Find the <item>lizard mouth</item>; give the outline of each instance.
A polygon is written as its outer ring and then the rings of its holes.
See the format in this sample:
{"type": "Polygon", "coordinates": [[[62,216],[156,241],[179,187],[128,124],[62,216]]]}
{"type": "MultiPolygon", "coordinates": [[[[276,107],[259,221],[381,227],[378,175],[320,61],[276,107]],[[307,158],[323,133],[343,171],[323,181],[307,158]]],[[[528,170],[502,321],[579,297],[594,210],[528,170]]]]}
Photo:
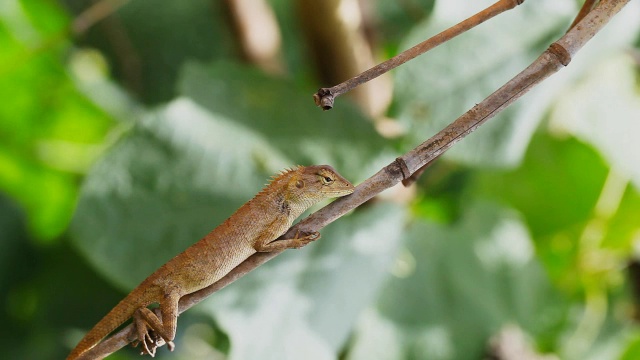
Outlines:
{"type": "Polygon", "coordinates": [[[337,197],[345,196],[353,193],[355,190],[354,186],[349,184],[349,187],[341,189],[337,189],[333,192],[336,196],[337,197]]]}

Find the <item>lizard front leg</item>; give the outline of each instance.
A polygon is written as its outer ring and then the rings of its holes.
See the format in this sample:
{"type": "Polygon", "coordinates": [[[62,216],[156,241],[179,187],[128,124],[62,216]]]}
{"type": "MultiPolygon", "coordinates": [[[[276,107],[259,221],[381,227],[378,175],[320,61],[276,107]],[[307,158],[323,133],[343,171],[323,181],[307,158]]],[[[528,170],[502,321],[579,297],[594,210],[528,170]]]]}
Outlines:
{"type": "Polygon", "coordinates": [[[173,351],[174,347],[173,341],[175,337],[177,325],[179,294],[170,293],[165,295],[159,306],[161,319],[152,311],[147,308],[141,308],[136,311],[133,316],[139,341],[141,344],[143,354],[155,355],[156,348],[162,345],[160,339],[164,340],[167,344],[170,350],[173,351]]]}
{"type": "Polygon", "coordinates": [[[294,238],[290,239],[271,240],[261,241],[255,242],[254,249],[259,252],[268,252],[279,251],[291,248],[300,248],[313,241],[318,240],[321,236],[319,232],[313,232],[309,234],[304,235],[303,237],[299,237],[299,231],[294,238]]]}

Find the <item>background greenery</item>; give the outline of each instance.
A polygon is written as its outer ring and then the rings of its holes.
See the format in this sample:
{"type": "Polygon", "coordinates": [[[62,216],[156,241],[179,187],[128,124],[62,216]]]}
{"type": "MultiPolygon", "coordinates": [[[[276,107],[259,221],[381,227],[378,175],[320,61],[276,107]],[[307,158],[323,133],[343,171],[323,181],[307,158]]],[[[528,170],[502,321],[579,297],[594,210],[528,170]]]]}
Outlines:
{"type": "MultiPolygon", "coordinates": [[[[564,31],[580,5],[573,1],[532,0],[393,72],[394,97],[387,115],[403,127],[403,135],[390,139],[379,135],[371,119],[342,97],[333,111],[323,113],[313,106],[310,95],[321,85],[310,62],[292,1],[270,0],[283,33],[284,76],[269,75],[243,61],[223,2],[203,0],[177,1],[139,0],[128,2],[115,13],[116,25],[100,24],[75,37],[68,30],[74,18],[90,5],[91,1],[5,0],[0,5],[0,346],[8,359],[51,359],[64,357],[84,333],[139,281],[215,226],[259,190],[271,173],[296,164],[329,163],[356,184],[436,132],[523,68],[564,31]],[[126,39],[114,45],[107,33],[115,27],[126,39]]],[[[180,317],[176,353],[159,352],[166,359],[479,359],[496,355],[495,347],[506,334],[517,334],[528,350],[564,359],[634,359],[640,357],[640,332],[636,322],[638,274],[631,271],[640,239],[640,179],[639,4],[634,1],[563,70],[460,143],[427,172],[408,195],[393,191],[323,229],[323,239],[301,250],[287,252],[180,317]]],[[[369,3],[375,51],[384,59],[452,24],[488,2],[410,0],[394,2],[381,0],[369,3]]],[[[112,359],[138,358],[128,349],[113,354],[112,359]]]]}

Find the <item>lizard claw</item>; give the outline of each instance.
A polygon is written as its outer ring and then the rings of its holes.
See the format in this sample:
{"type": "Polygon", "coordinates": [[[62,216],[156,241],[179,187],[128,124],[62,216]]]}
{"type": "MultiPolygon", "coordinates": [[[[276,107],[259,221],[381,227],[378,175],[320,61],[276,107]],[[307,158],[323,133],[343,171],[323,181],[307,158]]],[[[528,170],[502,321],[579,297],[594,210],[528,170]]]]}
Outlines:
{"type": "MultiPolygon", "coordinates": [[[[140,338],[132,343],[132,347],[136,347],[141,344],[141,350],[140,355],[144,355],[148,354],[152,357],[155,357],[156,349],[160,347],[165,344],[164,339],[157,335],[153,330],[145,329],[145,331],[140,334],[142,339],[140,338]]],[[[172,352],[175,347],[174,342],[168,342],[166,343],[172,352]]]]}
{"type": "MultiPolygon", "coordinates": [[[[147,354],[154,358],[157,349],[166,344],[172,352],[174,350],[175,346],[173,342],[166,339],[162,336],[162,332],[156,330],[149,322],[154,322],[150,315],[155,315],[157,318],[161,319],[161,313],[159,308],[154,309],[153,312],[145,308],[141,308],[136,311],[134,318],[137,334],[137,339],[133,345],[135,347],[139,344],[141,344],[141,355],[147,354]]],[[[155,326],[163,326],[157,324],[155,326]]]]}
{"type": "Polygon", "coordinates": [[[134,346],[132,347],[136,347],[141,344],[141,348],[140,355],[144,355],[147,354],[154,358],[155,354],[155,351],[157,347],[155,341],[152,340],[150,335],[147,332],[144,336],[144,339],[140,340],[140,339],[135,341],[132,345],[134,346]]]}
{"type": "MultiPolygon", "coordinates": [[[[165,344],[167,345],[170,351],[174,351],[175,345],[173,341],[166,342],[161,338],[157,338],[153,339],[149,335],[142,344],[142,348],[140,354],[141,355],[145,355],[147,354],[154,358],[156,353],[157,348],[158,348],[165,344]]],[[[137,346],[137,342],[134,346],[137,346]]]]}

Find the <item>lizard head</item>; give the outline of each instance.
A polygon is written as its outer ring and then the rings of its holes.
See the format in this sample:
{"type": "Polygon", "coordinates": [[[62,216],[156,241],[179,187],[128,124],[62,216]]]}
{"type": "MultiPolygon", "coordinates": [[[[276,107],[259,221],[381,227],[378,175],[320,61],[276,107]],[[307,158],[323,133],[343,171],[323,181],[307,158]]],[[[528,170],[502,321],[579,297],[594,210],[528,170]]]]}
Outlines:
{"type": "Polygon", "coordinates": [[[339,174],[331,166],[325,165],[298,167],[295,175],[291,177],[289,186],[290,196],[290,201],[298,201],[312,204],[323,199],[344,196],[353,193],[354,187],[350,182],[339,174]]]}

